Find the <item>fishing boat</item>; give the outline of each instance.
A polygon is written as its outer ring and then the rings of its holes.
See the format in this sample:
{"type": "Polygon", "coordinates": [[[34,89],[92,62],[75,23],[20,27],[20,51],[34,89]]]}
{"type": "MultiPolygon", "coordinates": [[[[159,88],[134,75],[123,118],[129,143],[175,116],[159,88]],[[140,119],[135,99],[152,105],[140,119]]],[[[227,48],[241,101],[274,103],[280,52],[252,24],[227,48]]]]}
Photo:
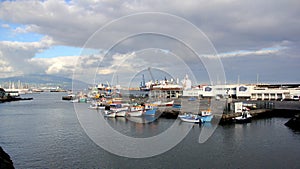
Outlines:
{"type": "Polygon", "coordinates": [[[174,100],[167,102],[157,101],[152,104],[155,104],[160,107],[167,106],[173,106],[174,102],[174,100]]]}
{"type": "Polygon", "coordinates": [[[144,110],[145,109],[144,115],[151,116],[155,116],[155,115],[157,108],[156,106],[158,105],[149,104],[145,104],[144,110]]]}
{"type": "Polygon", "coordinates": [[[129,112],[128,110],[127,115],[133,117],[137,117],[142,116],[142,115],[144,111],[144,107],[142,106],[132,106],[131,108],[130,106],[129,112]]]}
{"type": "Polygon", "coordinates": [[[123,111],[127,111],[128,109],[128,107],[123,107],[122,104],[110,104],[110,110],[112,110],[116,112],[123,111]]]}
{"type": "Polygon", "coordinates": [[[126,110],[123,110],[115,112],[117,114],[114,116],[119,117],[125,117],[127,113],[127,111],[126,110]]]}
{"type": "Polygon", "coordinates": [[[86,97],[83,97],[79,98],[79,103],[87,103],[87,98],[86,97]]]}
{"type": "Polygon", "coordinates": [[[96,104],[91,104],[89,107],[89,109],[98,109],[98,105],[96,104]]]}
{"type": "Polygon", "coordinates": [[[188,116],[192,115],[189,113],[186,113],[178,115],[179,118],[188,116]]]}
{"type": "Polygon", "coordinates": [[[210,110],[205,110],[207,111],[201,111],[201,122],[211,122],[211,121],[213,117],[213,116],[210,110]]]}
{"type": "Polygon", "coordinates": [[[75,94],[70,94],[66,96],[62,96],[62,100],[72,100],[76,98],[75,94]]]}
{"type": "Polygon", "coordinates": [[[187,115],[183,115],[179,116],[181,120],[182,121],[192,123],[197,123],[201,122],[201,120],[198,115],[189,114],[187,115]]]}
{"type": "Polygon", "coordinates": [[[116,112],[109,110],[104,110],[104,115],[105,117],[109,117],[113,118],[116,117],[116,112]]]}
{"type": "Polygon", "coordinates": [[[104,105],[100,104],[102,105],[97,105],[97,108],[101,110],[104,110],[105,109],[105,105],[104,105]]]}
{"type": "Polygon", "coordinates": [[[101,109],[99,110],[103,109],[101,110],[105,109],[105,105],[102,104],[102,102],[96,101],[92,101],[89,107],[89,109],[101,109]]]}
{"type": "Polygon", "coordinates": [[[79,101],[79,99],[74,99],[69,102],[73,103],[78,103],[79,101]]]}
{"type": "Polygon", "coordinates": [[[251,122],[252,117],[248,110],[246,110],[242,112],[242,115],[234,118],[232,119],[237,123],[246,123],[251,122]]]}
{"type": "Polygon", "coordinates": [[[173,106],[174,102],[174,100],[171,100],[173,101],[162,103],[166,105],[164,106],[173,106]]]}
{"type": "Polygon", "coordinates": [[[136,111],[129,111],[128,110],[127,115],[133,117],[137,117],[142,116],[143,112],[143,110],[138,110],[136,111]]]}
{"type": "Polygon", "coordinates": [[[148,116],[155,116],[155,115],[157,108],[151,108],[153,109],[149,109],[145,110],[145,113],[144,114],[148,116]]]}

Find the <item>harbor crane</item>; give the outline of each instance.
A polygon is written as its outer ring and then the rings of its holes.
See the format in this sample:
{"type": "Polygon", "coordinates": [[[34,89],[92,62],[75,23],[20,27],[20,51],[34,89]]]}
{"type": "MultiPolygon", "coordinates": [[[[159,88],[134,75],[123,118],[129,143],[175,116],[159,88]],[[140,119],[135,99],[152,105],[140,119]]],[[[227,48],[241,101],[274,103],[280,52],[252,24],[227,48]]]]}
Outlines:
{"type": "Polygon", "coordinates": [[[150,75],[153,82],[155,82],[153,75],[151,71],[151,67],[148,67],[148,70],[150,75]]]}

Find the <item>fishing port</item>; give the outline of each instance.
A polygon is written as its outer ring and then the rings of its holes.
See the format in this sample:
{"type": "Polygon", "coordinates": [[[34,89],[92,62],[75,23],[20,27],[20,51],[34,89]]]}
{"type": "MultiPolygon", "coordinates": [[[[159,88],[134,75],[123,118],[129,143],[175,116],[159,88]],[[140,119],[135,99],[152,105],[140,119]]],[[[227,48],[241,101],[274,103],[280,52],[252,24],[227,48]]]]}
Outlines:
{"type": "Polygon", "coordinates": [[[90,103],[90,109],[103,110],[105,116],[109,117],[122,116],[126,116],[132,114],[131,110],[137,111],[141,111],[140,116],[147,114],[151,111],[155,117],[172,118],[174,119],[179,118],[186,121],[183,117],[189,118],[190,122],[208,122],[216,120],[222,124],[238,122],[248,122],[252,119],[267,117],[280,116],[292,117],[300,112],[300,104],[299,100],[300,92],[300,84],[239,84],[217,85],[208,85],[202,84],[193,86],[187,74],[181,82],[177,79],[150,80],[146,83],[143,75],[139,90],[130,90],[122,89],[120,85],[112,86],[109,83],[96,85],[90,88],[88,93],[79,92],[78,94],[71,93],[62,97],[62,100],[69,100],[74,103],[90,103]],[[122,111],[123,115],[118,115],[117,111],[122,111]],[[206,121],[202,120],[207,117],[211,117],[206,121]]]}

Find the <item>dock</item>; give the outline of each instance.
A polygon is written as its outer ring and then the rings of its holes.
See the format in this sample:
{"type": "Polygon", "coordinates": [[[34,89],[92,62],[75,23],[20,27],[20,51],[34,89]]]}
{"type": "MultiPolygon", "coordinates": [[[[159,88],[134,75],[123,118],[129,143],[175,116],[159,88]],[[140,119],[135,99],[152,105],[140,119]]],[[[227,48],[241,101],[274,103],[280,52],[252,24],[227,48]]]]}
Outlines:
{"type": "MultiPolygon", "coordinates": [[[[278,117],[292,117],[297,114],[300,114],[300,102],[298,101],[256,101],[238,100],[234,100],[245,103],[249,103],[257,105],[257,108],[249,110],[250,113],[255,120],[255,118],[278,117]]],[[[181,99],[179,100],[175,100],[175,105],[177,101],[185,104],[182,104],[182,108],[166,107],[160,107],[157,111],[159,115],[160,113],[160,117],[169,118],[177,118],[178,114],[191,113],[197,114],[201,111],[206,110],[209,108],[210,104],[210,100],[206,99],[194,101],[195,102],[189,101],[186,100],[188,99],[181,99]]],[[[232,121],[233,118],[241,115],[241,113],[235,113],[231,110],[232,111],[226,111],[224,110],[223,114],[221,113],[217,115],[223,116],[221,118],[221,123],[224,122],[228,122],[232,121]]]]}

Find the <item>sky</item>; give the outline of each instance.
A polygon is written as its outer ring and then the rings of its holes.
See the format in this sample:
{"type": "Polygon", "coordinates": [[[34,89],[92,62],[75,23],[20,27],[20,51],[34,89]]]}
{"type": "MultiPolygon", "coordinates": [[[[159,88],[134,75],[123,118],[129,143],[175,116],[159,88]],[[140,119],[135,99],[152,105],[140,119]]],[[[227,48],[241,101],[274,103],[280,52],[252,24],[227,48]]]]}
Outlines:
{"type": "Polygon", "coordinates": [[[9,77],[30,74],[46,74],[74,78],[91,83],[120,83],[131,87],[132,79],[142,79],[141,75],[145,73],[145,81],[152,80],[150,67],[158,73],[154,73],[154,79],[162,79],[166,76],[183,79],[186,73],[194,83],[210,83],[220,80],[229,83],[237,83],[238,79],[240,83],[299,83],[300,53],[300,0],[263,0],[241,0],[190,0],[186,1],[176,0],[70,0],[66,1],[60,0],[15,0],[15,1],[0,1],[0,77],[9,77]]]}

